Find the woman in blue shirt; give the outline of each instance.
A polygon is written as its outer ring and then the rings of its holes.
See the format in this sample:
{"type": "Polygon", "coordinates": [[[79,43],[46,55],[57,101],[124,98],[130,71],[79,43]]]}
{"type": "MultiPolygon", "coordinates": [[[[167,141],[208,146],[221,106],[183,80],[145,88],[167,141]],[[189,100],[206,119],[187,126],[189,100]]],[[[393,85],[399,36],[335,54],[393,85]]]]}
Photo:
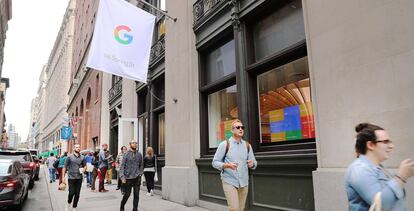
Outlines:
{"type": "Polygon", "coordinates": [[[389,158],[390,154],[394,147],[393,143],[390,139],[388,134],[382,127],[368,123],[362,123],[357,125],[355,129],[357,131],[355,149],[359,157],[350,164],[345,175],[346,187],[348,198],[349,210],[353,211],[368,210],[376,194],[381,191],[382,206],[384,210],[406,210],[405,201],[405,194],[404,185],[409,177],[414,176],[414,160],[408,159],[402,161],[397,172],[391,173],[384,168],[381,163],[389,158]]]}

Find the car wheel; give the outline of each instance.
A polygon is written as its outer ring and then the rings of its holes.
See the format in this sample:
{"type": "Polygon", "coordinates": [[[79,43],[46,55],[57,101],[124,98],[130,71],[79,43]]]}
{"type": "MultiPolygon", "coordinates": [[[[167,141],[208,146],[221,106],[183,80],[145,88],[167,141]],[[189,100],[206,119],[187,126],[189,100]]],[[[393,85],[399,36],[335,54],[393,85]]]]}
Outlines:
{"type": "Polygon", "coordinates": [[[29,182],[29,189],[32,189],[34,185],[34,179],[31,179],[29,182]]]}

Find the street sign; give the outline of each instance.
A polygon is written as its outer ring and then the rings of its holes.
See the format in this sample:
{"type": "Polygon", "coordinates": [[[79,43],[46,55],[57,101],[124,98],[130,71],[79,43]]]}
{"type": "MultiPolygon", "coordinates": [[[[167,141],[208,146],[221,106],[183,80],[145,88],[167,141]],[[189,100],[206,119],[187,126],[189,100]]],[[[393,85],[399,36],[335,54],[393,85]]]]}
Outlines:
{"type": "Polygon", "coordinates": [[[61,139],[65,140],[69,140],[71,138],[72,132],[72,128],[67,126],[63,126],[61,129],[61,139]]]}

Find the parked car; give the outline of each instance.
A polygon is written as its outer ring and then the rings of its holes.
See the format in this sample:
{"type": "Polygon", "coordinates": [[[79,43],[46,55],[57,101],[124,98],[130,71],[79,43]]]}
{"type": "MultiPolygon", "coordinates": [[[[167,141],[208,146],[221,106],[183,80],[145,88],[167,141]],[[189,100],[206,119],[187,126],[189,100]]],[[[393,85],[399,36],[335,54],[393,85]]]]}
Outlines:
{"type": "Polygon", "coordinates": [[[21,211],[22,209],[23,202],[27,199],[30,180],[29,175],[25,173],[22,165],[19,161],[8,159],[0,159],[0,208],[4,208],[7,207],[7,210],[16,210],[21,211]]]}
{"type": "Polygon", "coordinates": [[[39,178],[40,166],[40,162],[38,158],[36,157],[38,156],[32,155],[33,160],[36,166],[34,178],[36,180],[40,179],[39,178]]]}
{"type": "Polygon", "coordinates": [[[33,188],[34,184],[36,165],[29,151],[15,151],[7,150],[3,150],[1,151],[0,152],[0,159],[9,159],[17,161],[19,161],[23,167],[25,173],[26,173],[30,176],[29,189],[33,188]]]}

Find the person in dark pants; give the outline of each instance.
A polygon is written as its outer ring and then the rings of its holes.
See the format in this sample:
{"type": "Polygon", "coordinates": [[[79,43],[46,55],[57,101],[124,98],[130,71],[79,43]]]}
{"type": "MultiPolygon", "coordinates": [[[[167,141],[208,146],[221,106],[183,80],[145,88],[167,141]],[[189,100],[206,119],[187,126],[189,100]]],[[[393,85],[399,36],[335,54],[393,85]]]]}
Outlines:
{"type": "Polygon", "coordinates": [[[74,148],[74,153],[68,157],[65,161],[64,167],[62,170],[62,174],[63,178],[64,176],[67,171],[68,177],[68,187],[69,185],[68,203],[65,209],[67,211],[68,211],[73,199],[72,211],[75,211],[79,200],[81,187],[83,176],[84,169],[86,165],[85,159],[84,158],[80,153],[80,145],[75,143],[74,148]]]}
{"type": "Polygon", "coordinates": [[[92,174],[92,180],[91,187],[91,191],[95,192],[95,185],[98,174],[99,164],[99,151],[95,151],[93,155],[92,164],[94,167],[92,174]]]}
{"type": "Polygon", "coordinates": [[[102,150],[99,153],[99,167],[100,171],[99,186],[99,192],[108,192],[108,190],[104,189],[104,182],[106,173],[108,166],[108,160],[113,156],[108,154],[108,144],[103,144],[102,146],[102,150]]]}
{"type": "Polygon", "coordinates": [[[156,170],[156,158],[152,147],[147,147],[146,154],[143,160],[144,164],[144,173],[147,189],[148,191],[146,195],[148,196],[152,196],[153,195],[154,183],[154,178],[156,170]]]}
{"type": "Polygon", "coordinates": [[[143,173],[143,161],[142,154],[137,151],[137,142],[133,139],[130,143],[130,149],[124,156],[120,166],[119,175],[123,184],[125,185],[125,191],[121,203],[120,207],[120,211],[124,211],[124,207],[131,193],[131,189],[134,188],[133,211],[138,211],[139,194],[141,182],[141,177],[143,173]]]}

